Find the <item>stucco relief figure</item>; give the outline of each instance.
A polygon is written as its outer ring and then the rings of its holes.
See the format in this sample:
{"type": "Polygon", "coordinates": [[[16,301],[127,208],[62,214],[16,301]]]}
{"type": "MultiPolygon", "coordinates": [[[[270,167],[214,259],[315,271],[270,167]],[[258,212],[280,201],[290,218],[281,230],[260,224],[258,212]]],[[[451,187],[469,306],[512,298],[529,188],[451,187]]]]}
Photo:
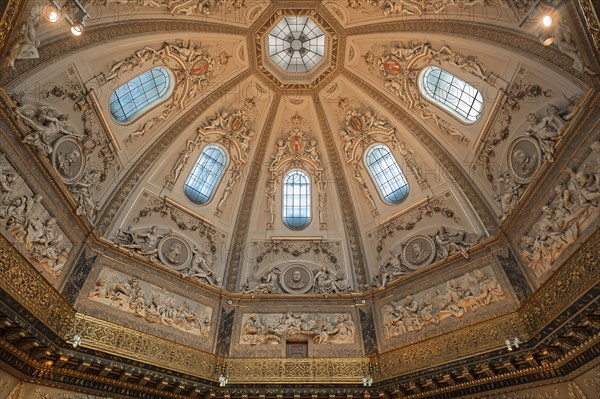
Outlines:
{"type": "Polygon", "coordinates": [[[269,294],[276,293],[280,292],[279,276],[281,272],[277,267],[269,266],[263,275],[259,279],[259,281],[254,287],[244,291],[244,293],[249,293],[253,296],[258,293],[269,294]]]}
{"type": "Polygon", "coordinates": [[[377,274],[373,278],[371,285],[374,287],[377,287],[381,289],[385,288],[390,282],[408,273],[408,269],[402,264],[399,257],[396,253],[389,251],[388,256],[380,265],[377,274]]]}
{"type": "Polygon", "coordinates": [[[9,170],[8,171],[0,170],[0,192],[1,196],[0,199],[2,204],[11,196],[17,182],[17,174],[9,170]]]}
{"type": "Polygon", "coordinates": [[[210,265],[208,260],[209,252],[205,251],[200,252],[196,247],[194,257],[193,257],[191,265],[187,271],[181,273],[182,277],[186,278],[190,278],[197,279],[210,285],[215,285],[221,282],[221,278],[217,276],[215,271],[212,265],[210,265]]]}
{"type": "Polygon", "coordinates": [[[42,106],[25,105],[21,107],[17,107],[15,111],[18,119],[22,120],[31,132],[23,138],[24,142],[30,145],[43,155],[50,155],[53,150],[52,145],[60,135],[64,135],[82,138],[83,136],[76,131],[70,123],[68,114],[62,114],[50,107],[42,106]]]}
{"type": "Polygon", "coordinates": [[[267,213],[268,217],[268,226],[273,227],[275,220],[275,181],[270,179],[267,183],[266,197],[267,201],[265,213],[267,213]]]}
{"type": "Polygon", "coordinates": [[[305,336],[312,337],[313,342],[318,345],[328,343],[354,343],[355,326],[349,314],[318,315],[311,313],[295,313],[289,312],[285,314],[270,314],[262,315],[250,314],[243,323],[240,338],[240,343],[253,345],[266,344],[279,344],[283,337],[305,336]]]}
{"type": "Polygon", "coordinates": [[[486,274],[480,270],[475,270],[471,273],[467,273],[462,279],[452,279],[446,282],[445,289],[435,288],[433,299],[429,292],[408,295],[404,298],[385,305],[382,311],[385,337],[390,338],[421,330],[428,325],[438,325],[445,319],[451,317],[462,317],[468,313],[502,300],[505,296],[502,288],[494,277],[486,274]]]}
{"type": "Polygon", "coordinates": [[[378,214],[377,210],[377,206],[372,195],[371,194],[368,187],[365,182],[363,178],[359,169],[356,167],[354,172],[353,177],[358,183],[361,190],[364,196],[367,200],[371,208],[371,212],[374,214],[378,214]]]}
{"type": "Polygon", "coordinates": [[[531,113],[528,114],[527,118],[531,125],[526,129],[526,133],[536,138],[544,155],[544,159],[550,162],[554,162],[554,156],[553,158],[555,144],[562,134],[565,128],[567,122],[561,117],[559,108],[551,104],[546,108],[546,116],[540,120],[535,114],[531,113]]]}
{"type": "Polygon", "coordinates": [[[562,52],[573,60],[573,68],[581,73],[587,73],[592,75],[596,74],[585,65],[579,51],[574,41],[571,33],[566,25],[561,23],[555,24],[553,35],[554,39],[554,43],[558,48],[562,52]]]}
{"type": "Polygon", "coordinates": [[[513,158],[516,164],[520,166],[520,170],[522,174],[528,176],[534,173],[537,167],[537,155],[535,154],[530,155],[525,153],[523,150],[518,149],[513,152],[513,158]]]}
{"type": "Polygon", "coordinates": [[[318,206],[317,204],[319,218],[319,222],[322,226],[322,224],[326,223],[327,215],[327,210],[326,206],[327,196],[326,190],[327,182],[320,174],[317,181],[318,201],[318,206]]]}
{"type": "Polygon", "coordinates": [[[296,289],[301,289],[305,287],[308,283],[309,282],[303,280],[302,277],[301,273],[299,270],[295,270],[292,274],[292,278],[286,282],[289,287],[296,289]]]}
{"type": "Polygon", "coordinates": [[[145,284],[134,278],[113,277],[109,278],[100,278],[93,289],[88,294],[88,298],[133,314],[144,319],[147,323],[167,325],[196,335],[205,336],[209,334],[211,321],[209,309],[202,311],[199,304],[191,305],[189,300],[177,296],[163,289],[145,284]]]}
{"type": "Polygon", "coordinates": [[[440,117],[436,114],[425,109],[421,109],[420,112],[422,119],[431,119],[440,130],[455,139],[458,143],[469,144],[469,139],[463,134],[454,126],[449,123],[440,117]]]}
{"type": "Polygon", "coordinates": [[[39,25],[39,22],[32,10],[31,14],[28,18],[21,26],[21,28],[13,42],[9,47],[3,64],[11,69],[14,69],[14,64],[17,59],[30,59],[39,57],[37,49],[40,44],[39,40],[37,39],[36,30],[39,25]]]}
{"type": "Polygon", "coordinates": [[[504,221],[516,206],[521,195],[524,189],[523,185],[519,183],[512,177],[508,171],[504,171],[498,175],[496,181],[503,185],[503,192],[496,195],[496,200],[499,204],[502,214],[500,217],[500,221],[504,221]]]}
{"type": "Polygon", "coordinates": [[[239,181],[241,177],[240,169],[240,165],[238,160],[234,158],[232,161],[232,167],[230,175],[227,181],[227,183],[222,195],[216,207],[216,212],[218,216],[223,212],[223,208],[232,192],[234,187],[239,181]]]}
{"type": "Polygon", "coordinates": [[[444,259],[455,253],[460,253],[464,258],[468,259],[469,255],[469,247],[473,244],[466,241],[466,233],[461,231],[453,233],[448,232],[444,226],[440,227],[435,235],[434,239],[436,243],[438,251],[438,256],[440,259],[444,259]]]}
{"type": "Polygon", "coordinates": [[[187,164],[191,156],[197,145],[195,141],[189,140],[186,144],[186,149],[181,152],[169,175],[166,178],[168,187],[169,186],[171,189],[180,176],[184,168],[187,164]]]}
{"type": "Polygon", "coordinates": [[[119,230],[115,238],[115,242],[120,246],[124,248],[130,249],[139,254],[148,258],[148,259],[158,261],[158,243],[165,235],[160,235],[158,226],[154,225],[146,233],[140,233],[129,230],[119,230]]]}
{"type": "Polygon", "coordinates": [[[336,274],[330,270],[327,266],[323,266],[322,268],[315,273],[315,280],[314,289],[316,293],[324,294],[328,294],[339,293],[338,289],[338,285],[336,283],[336,274]]]}
{"type": "Polygon", "coordinates": [[[571,181],[575,189],[575,196],[578,201],[578,203],[582,210],[581,213],[582,216],[597,212],[600,202],[600,181],[598,181],[598,170],[595,175],[582,170],[576,172],[572,169],[567,169],[571,177],[571,181]]]}
{"type": "Polygon", "coordinates": [[[86,171],[80,180],[68,186],[69,190],[73,196],[78,206],[76,210],[76,215],[85,215],[91,221],[93,221],[100,206],[98,202],[94,199],[96,189],[102,172],[97,168],[90,166],[86,171]]]}

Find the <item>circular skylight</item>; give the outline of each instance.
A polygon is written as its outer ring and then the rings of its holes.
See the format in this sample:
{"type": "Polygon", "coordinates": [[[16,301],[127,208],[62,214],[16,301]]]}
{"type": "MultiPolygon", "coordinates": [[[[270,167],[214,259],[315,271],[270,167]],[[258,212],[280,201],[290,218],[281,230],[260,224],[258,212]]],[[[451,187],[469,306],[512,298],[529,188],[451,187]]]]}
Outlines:
{"type": "Polygon", "coordinates": [[[272,60],[283,70],[287,72],[306,72],[313,68],[324,57],[325,47],[325,34],[310,17],[300,16],[287,16],[282,19],[269,34],[269,53],[272,60]]]}

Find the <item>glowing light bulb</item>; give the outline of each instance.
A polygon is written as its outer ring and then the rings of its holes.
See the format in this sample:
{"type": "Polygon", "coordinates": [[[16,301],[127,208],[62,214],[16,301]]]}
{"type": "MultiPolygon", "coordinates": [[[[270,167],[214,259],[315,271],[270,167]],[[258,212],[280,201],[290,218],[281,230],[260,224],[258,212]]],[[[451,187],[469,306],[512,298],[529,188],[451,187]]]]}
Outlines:
{"type": "Polygon", "coordinates": [[[551,16],[549,15],[545,15],[542,20],[542,24],[546,27],[548,27],[552,24],[553,20],[551,16]]]}
{"type": "Polygon", "coordinates": [[[81,35],[83,30],[83,26],[80,24],[76,23],[71,26],[71,33],[75,36],[79,36],[81,35]]]}
{"type": "Polygon", "coordinates": [[[58,21],[59,17],[59,15],[57,11],[55,10],[51,10],[48,15],[48,21],[52,23],[54,23],[58,21]]]}

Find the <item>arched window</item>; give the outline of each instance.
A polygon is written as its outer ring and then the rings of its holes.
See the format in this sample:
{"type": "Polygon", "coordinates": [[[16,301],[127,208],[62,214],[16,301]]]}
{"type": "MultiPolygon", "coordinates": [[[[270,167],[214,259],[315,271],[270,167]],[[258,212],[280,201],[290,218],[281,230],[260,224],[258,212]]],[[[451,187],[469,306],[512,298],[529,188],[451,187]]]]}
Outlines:
{"type": "Polygon", "coordinates": [[[203,205],[209,202],[222,176],[227,164],[227,156],[224,150],[216,145],[212,144],[206,146],[203,150],[188,177],[184,185],[184,192],[189,199],[196,204],[203,205]]]}
{"type": "Polygon", "coordinates": [[[282,218],[284,225],[293,230],[301,230],[307,227],[311,221],[311,203],[310,178],[304,171],[298,170],[292,170],[286,174],[283,180],[283,195],[282,218]]]}
{"type": "Polygon", "coordinates": [[[433,66],[429,66],[423,71],[420,88],[425,97],[449,111],[464,122],[471,123],[475,122],[480,116],[483,110],[483,99],[481,94],[476,88],[443,69],[433,66]]]}
{"type": "Polygon", "coordinates": [[[152,105],[157,105],[170,94],[170,75],[167,69],[163,67],[156,67],[137,76],[117,88],[112,94],[110,100],[110,112],[117,122],[122,123],[128,122],[135,116],[142,112],[150,109],[152,105]]]}
{"type": "Polygon", "coordinates": [[[408,196],[409,188],[408,183],[400,167],[387,146],[382,144],[378,144],[371,147],[367,152],[365,156],[365,161],[367,168],[373,179],[383,200],[387,203],[393,205],[400,204],[408,196]]]}

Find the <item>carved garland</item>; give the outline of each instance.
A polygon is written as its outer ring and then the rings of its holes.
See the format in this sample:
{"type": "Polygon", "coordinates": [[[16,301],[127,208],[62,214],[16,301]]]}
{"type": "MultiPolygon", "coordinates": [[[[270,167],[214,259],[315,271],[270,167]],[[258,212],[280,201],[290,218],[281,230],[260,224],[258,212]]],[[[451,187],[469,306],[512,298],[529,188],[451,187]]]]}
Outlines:
{"type": "Polygon", "coordinates": [[[104,85],[110,81],[117,80],[135,70],[138,70],[149,61],[154,65],[160,62],[168,67],[175,76],[174,90],[171,100],[162,112],[139,125],[137,129],[127,137],[126,143],[131,143],[134,137],[141,137],[153,129],[159,123],[168,119],[172,112],[181,109],[185,109],[190,102],[200,94],[199,89],[207,85],[216,72],[215,67],[221,72],[228,63],[230,56],[223,51],[219,51],[215,59],[208,50],[211,46],[200,43],[196,44],[190,40],[187,44],[179,38],[172,43],[164,43],[158,51],[147,46],[128,57],[113,63],[107,73],[103,73],[96,77],[100,85],[104,85]]]}

